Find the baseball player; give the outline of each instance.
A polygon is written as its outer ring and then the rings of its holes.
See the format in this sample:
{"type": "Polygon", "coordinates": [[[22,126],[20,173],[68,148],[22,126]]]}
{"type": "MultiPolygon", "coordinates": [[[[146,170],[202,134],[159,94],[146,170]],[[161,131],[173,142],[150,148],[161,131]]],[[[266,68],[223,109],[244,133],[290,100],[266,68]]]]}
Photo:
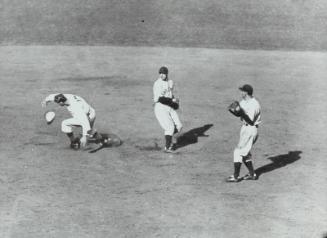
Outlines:
{"type": "Polygon", "coordinates": [[[83,147],[87,144],[87,136],[92,137],[97,133],[92,130],[96,117],[95,110],[81,97],[76,95],[70,94],[54,93],[56,94],[51,94],[46,97],[42,102],[42,107],[46,107],[49,102],[55,102],[61,106],[65,106],[72,116],[71,118],[62,121],[61,128],[62,132],[66,133],[70,140],[71,144],[71,148],[75,148],[80,145],[83,147]],[[79,139],[74,137],[73,131],[73,127],[77,127],[82,127],[82,137],[79,139]]]}
{"type": "Polygon", "coordinates": [[[239,177],[242,161],[246,166],[250,173],[243,177],[244,180],[253,180],[258,179],[254,171],[252,159],[251,150],[253,145],[256,141],[258,137],[258,128],[261,121],[261,111],[259,103],[253,95],[253,86],[246,84],[239,88],[241,94],[242,100],[236,106],[236,108],[228,108],[230,112],[241,119],[242,125],[240,133],[240,137],[239,142],[237,146],[234,150],[234,174],[227,178],[227,182],[238,182],[243,179],[239,177]]]}
{"type": "Polygon", "coordinates": [[[172,153],[174,149],[174,145],[173,140],[174,139],[173,136],[180,132],[182,128],[182,124],[180,120],[176,111],[178,108],[178,100],[174,96],[173,92],[174,84],[172,80],[168,78],[168,68],[163,66],[159,70],[159,78],[155,82],[153,86],[153,90],[154,112],[157,119],[160,125],[164,131],[165,137],[165,152],[172,153]]]}

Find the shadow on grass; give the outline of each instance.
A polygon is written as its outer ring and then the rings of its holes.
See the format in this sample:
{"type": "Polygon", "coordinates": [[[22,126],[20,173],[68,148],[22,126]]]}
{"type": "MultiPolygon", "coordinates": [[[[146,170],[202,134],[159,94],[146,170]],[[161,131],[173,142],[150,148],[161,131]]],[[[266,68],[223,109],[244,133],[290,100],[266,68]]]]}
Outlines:
{"type": "Polygon", "coordinates": [[[186,146],[190,144],[194,144],[198,142],[198,137],[208,137],[208,135],[203,134],[213,126],[213,124],[206,124],[204,126],[192,129],[184,133],[183,133],[177,138],[176,149],[179,148],[186,146]]]}
{"type": "Polygon", "coordinates": [[[272,162],[256,169],[255,172],[259,178],[262,174],[270,172],[276,169],[278,169],[294,162],[300,159],[301,158],[300,155],[302,152],[303,151],[291,151],[287,153],[289,154],[282,154],[277,156],[269,157],[267,159],[272,161],[272,162]]]}

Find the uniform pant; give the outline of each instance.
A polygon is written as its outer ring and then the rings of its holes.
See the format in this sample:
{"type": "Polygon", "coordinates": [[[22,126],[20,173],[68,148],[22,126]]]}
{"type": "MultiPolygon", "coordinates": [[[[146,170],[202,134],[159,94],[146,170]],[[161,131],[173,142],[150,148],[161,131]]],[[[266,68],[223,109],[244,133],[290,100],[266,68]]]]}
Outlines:
{"type": "Polygon", "coordinates": [[[165,135],[169,135],[171,136],[174,134],[175,126],[178,132],[182,129],[182,124],[180,120],[176,111],[170,107],[161,103],[157,102],[155,105],[154,109],[155,115],[160,125],[163,129],[165,135]]]}
{"type": "MultiPolygon", "coordinates": [[[[234,162],[237,162],[242,163],[242,161],[243,157],[248,156],[252,148],[258,137],[258,129],[256,126],[244,125],[241,128],[239,142],[237,146],[234,150],[234,162]]],[[[250,155],[249,157],[249,161],[251,159],[250,155]]]]}
{"type": "Polygon", "coordinates": [[[94,109],[90,109],[89,113],[87,115],[87,121],[86,121],[85,117],[78,118],[80,117],[73,117],[62,121],[61,128],[62,132],[67,133],[71,133],[73,132],[73,128],[74,126],[78,126],[82,127],[83,131],[83,135],[85,135],[89,132],[88,131],[92,129],[96,118],[95,110],[94,109]]]}

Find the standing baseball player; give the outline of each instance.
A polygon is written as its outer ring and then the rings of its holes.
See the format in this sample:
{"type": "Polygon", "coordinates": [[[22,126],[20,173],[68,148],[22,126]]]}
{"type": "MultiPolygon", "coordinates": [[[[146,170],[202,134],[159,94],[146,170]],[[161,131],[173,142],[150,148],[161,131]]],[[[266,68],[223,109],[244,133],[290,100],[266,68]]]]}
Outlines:
{"type": "Polygon", "coordinates": [[[172,153],[174,149],[174,145],[173,140],[173,136],[180,132],[182,128],[182,124],[180,120],[176,111],[178,109],[179,105],[178,99],[175,98],[173,92],[174,84],[172,80],[168,78],[168,68],[163,66],[159,70],[159,78],[155,82],[153,88],[154,112],[157,119],[160,125],[164,131],[165,139],[165,152],[172,153]]]}
{"type": "Polygon", "coordinates": [[[249,172],[246,176],[243,177],[244,180],[253,180],[258,179],[254,171],[251,152],[252,147],[256,141],[258,137],[258,128],[261,121],[261,111],[259,103],[253,95],[253,86],[246,84],[239,88],[242,99],[239,103],[235,102],[227,108],[234,116],[240,117],[242,124],[239,142],[237,146],[234,150],[234,174],[227,178],[227,182],[238,182],[243,179],[239,177],[242,161],[246,166],[249,172]]]}
{"type": "Polygon", "coordinates": [[[75,149],[81,145],[83,147],[86,145],[88,136],[92,137],[96,133],[92,132],[92,131],[96,116],[95,111],[82,97],[71,94],[67,94],[58,93],[54,94],[49,94],[42,102],[42,107],[46,107],[49,102],[55,102],[61,106],[65,106],[72,116],[71,118],[62,121],[61,128],[62,132],[66,133],[70,140],[71,144],[71,148],[75,148],[75,149]],[[74,136],[73,131],[73,127],[82,127],[82,136],[80,139],[74,136]]]}

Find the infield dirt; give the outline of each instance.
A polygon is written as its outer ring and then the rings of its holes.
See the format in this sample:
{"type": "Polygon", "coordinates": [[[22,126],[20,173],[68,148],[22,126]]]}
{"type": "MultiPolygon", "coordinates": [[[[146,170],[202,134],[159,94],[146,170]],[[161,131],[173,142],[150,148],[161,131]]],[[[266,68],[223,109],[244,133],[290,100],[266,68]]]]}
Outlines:
{"type": "MultiPolygon", "coordinates": [[[[0,48],[1,95],[0,193],[0,237],[20,238],[63,237],[67,238],[122,237],[144,238],[161,237],[261,237],[322,237],[327,230],[326,195],[326,164],[327,79],[327,53],[301,52],[224,50],[206,49],[129,47],[4,46],[0,48]],[[82,96],[93,105],[97,113],[96,125],[99,131],[117,134],[124,142],[121,147],[101,149],[95,153],[70,150],[67,138],[60,131],[60,121],[69,116],[63,108],[52,106],[58,116],[50,127],[44,120],[40,102],[47,94],[56,92],[72,93],[82,96]],[[232,101],[239,98],[238,87],[245,83],[251,83],[262,107],[263,123],[259,130],[260,136],[253,153],[259,179],[255,181],[245,181],[235,184],[228,184],[223,180],[232,173],[232,151],[238,140],[240,122],[226,111],[226,107],[232,101]],[[177,83],[177,94],[181,100],[180,117],[184,125],[185,138],[178,154],[170,155],[162,152],[163,133],[153,113],[152,100],[152,88],[158,68],[164,64],[171,70],[169,76],[177,83]]],[[[243,166],[242,175],[247,172],[243,166]]]]}

